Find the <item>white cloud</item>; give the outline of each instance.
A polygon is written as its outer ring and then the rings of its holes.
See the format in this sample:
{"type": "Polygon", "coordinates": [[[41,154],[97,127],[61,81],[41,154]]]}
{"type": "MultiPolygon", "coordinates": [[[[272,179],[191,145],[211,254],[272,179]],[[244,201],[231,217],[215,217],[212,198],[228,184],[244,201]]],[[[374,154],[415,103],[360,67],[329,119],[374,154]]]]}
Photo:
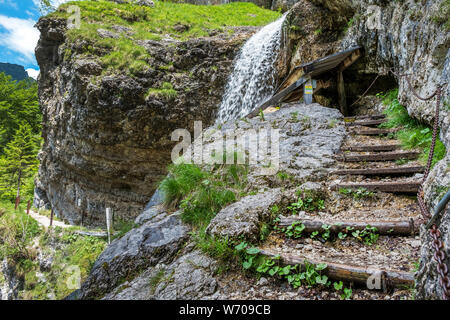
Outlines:
{"type": "Polygon", "coordinates": [[[21,54],[27,61],[32,61],[34,56],[34,50],[39,38],[39,31],[34,26],[35,22],[30,19],[22,19],[4,16],[5,15],[0,15],[0,26],[7,30],[4,32],[0,32],[0,45],[7,47],[10,50],[21,54]]]}
{"type": "Polygon", "coordinates": [[[40,70],[35,70],[37,69],[28,68],[30,69],[26,69],[26,71],[28,74],[28,76],[36,80],[37,80],[37,78],[40,72],[40,70]]]}
{"type": "MultiPolygon", "coordinates": [[[[33,0],[33,2],[37,8],[38,8],[42,11],[41,12],[45,14],[57,8],[62,4],[69,1],[74,1],[72,0],[50,0],[50,4],[52,8],[49,8],[43,4],[41,0],[33,0]]],[[[1,1],[3,0],[0,0],[1,1]]]]}

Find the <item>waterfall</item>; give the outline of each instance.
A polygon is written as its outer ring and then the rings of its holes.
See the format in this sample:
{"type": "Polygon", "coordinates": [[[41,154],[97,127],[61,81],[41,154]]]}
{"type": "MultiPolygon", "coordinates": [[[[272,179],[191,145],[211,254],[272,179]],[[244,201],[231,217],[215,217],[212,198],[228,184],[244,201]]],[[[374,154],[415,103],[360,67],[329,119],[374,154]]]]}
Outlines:
{"type": "Polygon", "coordinates": [[[221,122],[242,117],[249,113],[256,107],[272,96],[274,93],[276,82],[276,74],[275,65],[280,49],[282,24],[287,14],[264,27],[250,38],[243,46],[235,63],[233,71],[228,81],[223,99],[219,108],[217,122],[221,122]]]}

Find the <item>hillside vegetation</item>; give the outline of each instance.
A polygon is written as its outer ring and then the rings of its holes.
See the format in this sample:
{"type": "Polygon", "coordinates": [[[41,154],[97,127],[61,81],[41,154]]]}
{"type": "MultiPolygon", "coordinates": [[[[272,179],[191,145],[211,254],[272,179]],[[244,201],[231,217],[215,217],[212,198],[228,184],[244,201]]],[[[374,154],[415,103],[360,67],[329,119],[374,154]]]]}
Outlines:
{"type": "MultiPolygon", "coordinates": [[[[111,73],[115,70],[129,69],[132,73],[149,68],[150,55],[144,48],[135,42],[139,40],[161,40],[165,39],[184,40],[213,35],[220,33],[230,34],[234,32],[233,27],[242,26],[260,26],[265,25],[278,18],[280,13],[260,8],[251,3],[235,3],[213,6],[202,6],[187,4],[156,1],[154,8],[132,4],[119,4],[108,1],[78,1],[65,3],[56,11],[50,14],[49,18],[57,17],[67,19],[71,15],[67,10],[69,6],[75,5],[81,8],[81,27],[69,29],[67,36],[70,43],[83,41],[87,42],[82,45],[82,51],[88,55],[100,55],[104,69],[109,69],[111,73]],[[100,36],[98,29],[103,29],[110,33],[111,37],[100,36]]],[[[70,58],[73,51],[66,49],[66,58],[70,58]]]]}
{"type": "Polygon", "coordinates": [[[26,80],[18,82],[12,80],[11,76],[0,73],[0,199],[6,199],[14,202],[16,195],[26,195],[29,199],[33,198],[34,178],[38,168],[37,154],[41,143],[41,126],[42,116],[38,105],[37,88],[37,83],[26,80]]]}

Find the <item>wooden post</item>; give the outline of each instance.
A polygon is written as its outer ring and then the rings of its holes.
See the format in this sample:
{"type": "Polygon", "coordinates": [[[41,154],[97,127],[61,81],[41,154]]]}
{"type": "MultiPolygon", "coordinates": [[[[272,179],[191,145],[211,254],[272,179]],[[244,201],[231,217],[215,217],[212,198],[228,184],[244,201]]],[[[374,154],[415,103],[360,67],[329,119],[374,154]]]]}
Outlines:
{"type": "Polygon", "coordinates": [[[111,242],[111,238],[110,236],[111,230],[111,219],[112,217],[111,210],[110,208],[106,208],[106,222],[107,226],[108,240],[108,244],[112,243],[111,242]]]}
{"type": "Polygon", "coordinates": [[[84,211],[81,207],[82,202],[81,199],[78,199],[76,205],[80,208],[81,212],[81,226],[83,226],[84,220],[84,211]]]}
{"type": "Polygon", "coordinates": [[[342,70],[338,70],[337,75],[337,83],[338,99],[341,113],[345,116],[347,115],[347,106],[345,90],[343,74],[342,70]]]}
{"type": "Polygon", "coordinates": [[[15,205],[15,209],[16,211],[20,203],[20,196],[18,196],[16,198],[15,205]]]}
{"type": "Polygon", "coordinates": [[[313,99],[312,100],[313,91],[313,87],[311,78],[309,78],[304,85],[304,101],[306,105],[311,104],[313,99]]]}
{"type": "Polygon", "coordinates": [[[32,201],[28,200],[27,205],[27,215],[29,215],[30,214],[31,202],[32,201]]]}
{"type": "Polygon", "coordinates": [[[50,227],[52,227],[53,223],[54,211],[52,207],[51,211],[50,222],[50,227]]]}

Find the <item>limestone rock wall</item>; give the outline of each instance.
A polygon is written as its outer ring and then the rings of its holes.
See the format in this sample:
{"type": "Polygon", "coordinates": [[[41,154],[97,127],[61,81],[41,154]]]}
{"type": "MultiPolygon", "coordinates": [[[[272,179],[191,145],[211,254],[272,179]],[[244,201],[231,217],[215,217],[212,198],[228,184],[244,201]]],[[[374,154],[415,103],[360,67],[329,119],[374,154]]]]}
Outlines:
{"type": "MultiPolygon", "coordinates": [[[[37,25],[42,34],[35,55],[42,71],[39,80],[39,98],[44,117],[43,136],[45,142],[39,156],[41,163],[37,184],[35,204],[50,203],[56,214],[72,223],[80,223],[84,214],[84,224],[98,225],[103,223],[106,207],[112,208],[117,219],[128,219],[137,216],[145,206],[160,180],[164,176],[173,144],[170,140],[170,133],[177,128],[192,129],[194,120],[202,120],[205,126],[213,121],[235,56],[243,43],[257,28],[236,28],[233,34],[182,41],[136,41],[136,46],[143,46],[152,57],[151,69],[133,76],[121,73],[104,75],[97,55],[86,54],[83,41],[67,41],[65,20],[42,18],[37,25]],[[176,94],[162,95],[148,93],[150,88],[161,88],[165,82],[171,83],[176,94]],[[80,198],[81,206],[77,206],[80,198]]],[[[115,35],[101,34],[106,37],[115,35]]]]}

